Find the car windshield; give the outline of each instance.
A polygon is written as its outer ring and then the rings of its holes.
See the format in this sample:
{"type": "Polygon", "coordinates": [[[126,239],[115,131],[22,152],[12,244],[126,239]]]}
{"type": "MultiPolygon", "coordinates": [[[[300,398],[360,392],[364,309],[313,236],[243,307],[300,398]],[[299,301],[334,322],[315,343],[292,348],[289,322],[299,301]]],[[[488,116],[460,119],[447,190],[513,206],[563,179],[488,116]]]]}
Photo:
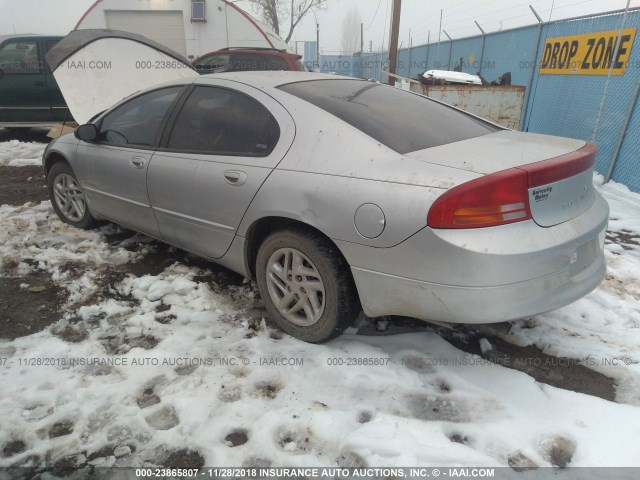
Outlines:
{"type": "Polygon", "coordinates": [[[413,94],[385,85],[358,80],[317,80],[293,83],[282,85],[279,89],[304,100],[328,112],[355,127],[379,142],[402,154],[468,139],[497,132],[500,128],[475,117],[422,96],[413,94]]]}

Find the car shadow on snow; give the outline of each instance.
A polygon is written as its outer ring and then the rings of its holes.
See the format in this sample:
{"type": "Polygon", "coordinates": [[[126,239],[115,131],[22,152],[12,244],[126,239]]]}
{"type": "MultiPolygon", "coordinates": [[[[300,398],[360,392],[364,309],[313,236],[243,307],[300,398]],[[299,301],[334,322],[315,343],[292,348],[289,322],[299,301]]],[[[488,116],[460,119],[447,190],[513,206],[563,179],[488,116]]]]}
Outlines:
{"type": "Polygon", "coordinates": [[[358,335],[394,335],[406,333],[427,331],[438,335],[453,346],[466,353],[476,355],[486,361],[504,367],[520,371],[529,375],[539,382],[563,389],[594,396],[611,401],[616,401],[616,384],[615,380],[589,368],[576,359],[552,356],[545,353],[535,345],[520,346],[508,342],[508,333],[512,323],[485,325],[463,325],[452,328],[441,327],[405,317],[386,317],[381,319],[360,319],[358,335]]]}

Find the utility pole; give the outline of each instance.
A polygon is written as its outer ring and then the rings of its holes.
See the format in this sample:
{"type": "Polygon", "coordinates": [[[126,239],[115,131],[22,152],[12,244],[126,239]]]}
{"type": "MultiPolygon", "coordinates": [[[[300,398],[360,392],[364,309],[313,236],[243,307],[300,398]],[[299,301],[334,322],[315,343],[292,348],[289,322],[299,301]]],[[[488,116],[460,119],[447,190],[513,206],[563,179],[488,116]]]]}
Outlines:
{"type": "Polygon", "coordinates": [[[412,56],[412,52],[413,46],[412,42],[411,29],[409,31],[409,56],[407,72],[407,77],[410,78],[411,76],[412,56]]]}
{"type": "MultiPolygon", "coordinates": [[[[397,71],[398,44],[401,12],[401,6],[402,0],[394,0],[393,5],[393,12],[391,33],[389,51],[389,72],[395,75],[397,71]]],[[[389,85],[395,85],[395,78],[389,75],[388,82],[389,85]]]]}
{"type": "Polygon", "coordinates": [[[320,31],[319,24],[316,19],[317,34],[316,39],[316,61],[317,67],[321,72],[320,61],[320,31]]]}
{"type": "MultiPolygon", "coordinates": [[[[440,44],[441,40],[442,24],[443,11],[441,8],[440,16],[440,20],[438,36],[437,58],[438,65],[440,61],[440,44]]],[[[436,68],[441,68],[438,66],[436,66],[436,68]]]]}
{"type": "Polygon", "coordinates": [[[360,52],[362,56],[364,49],[364,29],[363,25],[364,25],[361,21],[361,31],[360,29],[361,37],[361,41],[360,52]]]}

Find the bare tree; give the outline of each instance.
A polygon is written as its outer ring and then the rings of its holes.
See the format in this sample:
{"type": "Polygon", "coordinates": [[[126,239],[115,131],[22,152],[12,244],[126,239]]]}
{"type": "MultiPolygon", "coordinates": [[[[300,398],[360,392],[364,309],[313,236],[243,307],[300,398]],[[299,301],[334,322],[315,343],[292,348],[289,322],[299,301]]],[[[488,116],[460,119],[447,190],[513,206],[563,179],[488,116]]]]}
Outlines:
{"type": "Polygon", "coordinates": [[[344,17],[342,23],[342,38],[341,43],[343,55],[350,55],[360,50],[361,38],[360,40],[361,30],[361,17],[357,8],[352,7],[344,17]]]}
{"type": "Polygon", "coordinates": [[[252,9],[280,36],[284,38],[286,43],[290,41],[295,29],[304,16],[312,10],[319,10],[325,8],[328,0],[246,0],[252,4],[252,9]],[[286,30],[288,27],[288,32],[285,39],[282,35],[286,30]],[[283,25],[288,24],[287,28],[283,25]]]}

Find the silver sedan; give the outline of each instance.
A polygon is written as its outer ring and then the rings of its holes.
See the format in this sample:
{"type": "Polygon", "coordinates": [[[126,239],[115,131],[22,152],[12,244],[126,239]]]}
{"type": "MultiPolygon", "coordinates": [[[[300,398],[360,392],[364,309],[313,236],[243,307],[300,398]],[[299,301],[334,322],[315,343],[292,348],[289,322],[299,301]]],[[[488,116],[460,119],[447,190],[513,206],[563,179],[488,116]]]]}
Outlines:
{"type": "Polygon", "coordinates": [[[268,312],[284,331],[307,342],[323,342],[339,334],[363,310],[368,316],[399,315],[440,323],[488,323],[518,319],[561,307],[587,294],[603,280],[606,268],[602,250],[609,209],[592,184],[596,147],[583,141],[511,131],[425,97],[367,81],[325,75],[290,72],[242,72],[175,81],[133,95],[48,146],[43,157],[53,207],[62,220],[79,228],[92,228],[100,219],[114,222],[210,259],[256,281],[268,312]]]}

